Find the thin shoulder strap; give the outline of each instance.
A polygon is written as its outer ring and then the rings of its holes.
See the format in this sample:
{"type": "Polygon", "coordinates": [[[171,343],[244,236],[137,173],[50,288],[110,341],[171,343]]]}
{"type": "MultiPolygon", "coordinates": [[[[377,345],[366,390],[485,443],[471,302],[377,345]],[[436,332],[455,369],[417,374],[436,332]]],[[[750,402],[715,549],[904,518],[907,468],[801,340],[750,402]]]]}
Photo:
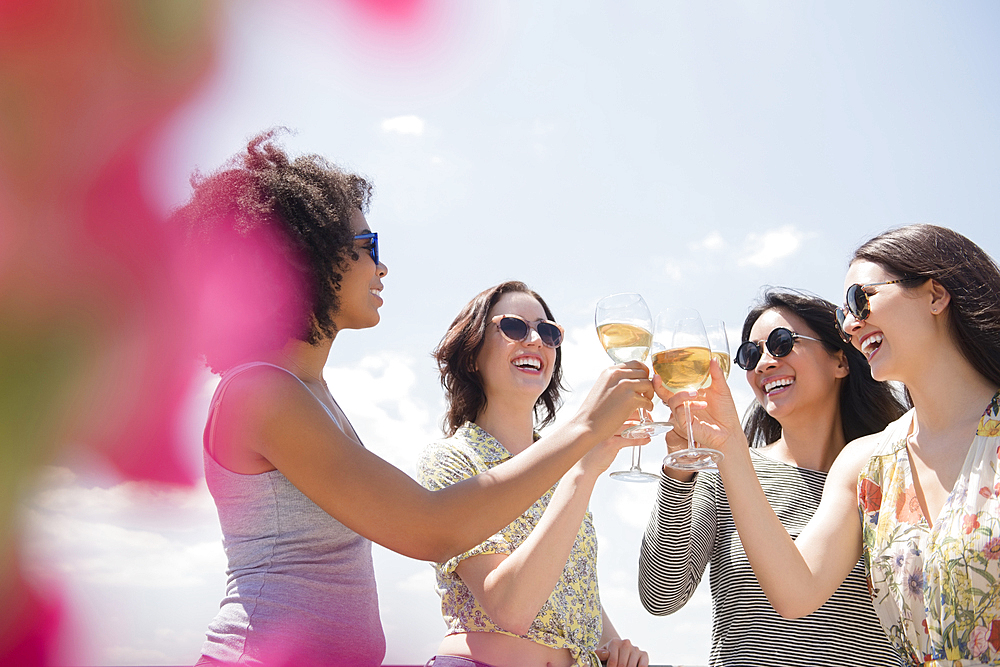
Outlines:
{"type": "MultiPolygon", "coordinates": [[[[217,410],[232,380],[241,373],[252,368],[262,366],[269,366],[286,372],[298,381],[308,390],[307,386],[293,373],[287,369],[275,364],[259,361],[255,361],[242,364],[228,369],[223,375],[210,403],[208,418],[203,438],[203,445],[208,452],[214,456],[214,441],[216,424],[217,410]]],[[[338,427],[340,426],[339,422],[329,409],[320,402],[320,404],[338,427]]]]}

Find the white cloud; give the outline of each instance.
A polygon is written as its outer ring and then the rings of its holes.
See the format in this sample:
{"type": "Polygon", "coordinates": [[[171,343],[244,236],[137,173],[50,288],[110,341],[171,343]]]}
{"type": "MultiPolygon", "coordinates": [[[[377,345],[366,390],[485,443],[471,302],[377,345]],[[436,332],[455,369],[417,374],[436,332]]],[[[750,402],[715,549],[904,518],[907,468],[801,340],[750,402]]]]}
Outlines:
{"type": "Polygon", "coordinates": [[[420,117],[413,115],[404,115],[386,119],[381,122],[381,128],[384,133],[394,133],[404,135],[422,136],[425,128],[425,121],[420,117]]]}
{"type": "Polygon", "coordinates": [[[739,266],[752,266],[760,268],[770,267],[780,260],[793,254],[798,250],[805,236],[802,232],[791,225],[786,226],[760,234],[749,233],[742,247],[756,251],[752,254],[745,256],[738,261],[739,266]]]}
{"type": "Polygon", "coordinates": [[[388,352],[377,355],[366,356],[350,367],[327,366],[325,373],[330,389],[360,435],[366,446],[383,458],[404,470],[412,473],[417,459],[424,446],[441,437],[436,419],[439,409],[418,395],[416,386],[415,359],[402,354],[388,352]]]}
{"type": "Polygon", "coordinates": [[[726,245],[724,237],[718,231],[714,231],[700,241],[694,244],[695,249],[698,250],[718,251],[724,249],[726,245]]]}

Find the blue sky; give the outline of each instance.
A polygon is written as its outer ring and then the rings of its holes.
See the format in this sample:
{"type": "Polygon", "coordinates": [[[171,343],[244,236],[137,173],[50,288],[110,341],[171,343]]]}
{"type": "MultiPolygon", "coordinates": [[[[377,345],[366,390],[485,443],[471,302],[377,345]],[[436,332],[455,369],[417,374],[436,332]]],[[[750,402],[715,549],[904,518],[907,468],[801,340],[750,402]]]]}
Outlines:
{"type": "MultiPolygon", "coordinates": [[[[296,131],[284,142],[294,152],[316,152],[372,178],[377,192],[369,217],[388,267],[382,323],[373,330],[341,334],[334,347],[325,376],[368,447],[411,473],[420,448],[438,436],[443,399],[429,354],[460,307],[479,290],[506,279],[523,279],[543,295],[568,333],[564,356],[571,392],[562,411],[571,415],[601,368],[608,363],[592,328],[598,298],[620,291],[641,291],[653,310],[682,305],[727,320],[732,344],[751,301],[764,284],[803,288],[840,302],[847,259],[858,244],[889,227],[923,221],[955,228],[1000,257],[996,221],[1000,203],[1000,138],[996,122],[1000,101],[1000,6],[987,2],[559,2],[430,2],[418,37],[366,30],[342,3],[249,3],[229,6],[217,71],[163,135],[147,184],[165,211],[185,201],[191,171],[216,169],[258,130],[281,124],[296,131]]],[[[191,664],[224,589],[224,562],[214,510],[208,492],[115,484],[95,465],[51,469],[26,507],[30,553],[47,569],[61,573],[76,615],[64,653],[72,664],[191,664]]],[[[603,479],[591,500],[599,537],[602,598],[619,631],[650,651],[653,663],[706,663],[711,613],[705,585],[678,615],[655,619],[640,608],[635,583],[639,542],[654,488],[603,479]]],[[[375,548],[388,663],[423,664],[443,634],[430,566],[375,548]]],[[[191,398],[191,466],[200,466],[199,428],[214,382],[206,373],[204,386],[191,398]]],[[[744,406],[751,396],[738,370],[729,382],[744,406]]],[[[643,459],[651,469],[664,453],[661,441],[648,447],[643,459]]]]}

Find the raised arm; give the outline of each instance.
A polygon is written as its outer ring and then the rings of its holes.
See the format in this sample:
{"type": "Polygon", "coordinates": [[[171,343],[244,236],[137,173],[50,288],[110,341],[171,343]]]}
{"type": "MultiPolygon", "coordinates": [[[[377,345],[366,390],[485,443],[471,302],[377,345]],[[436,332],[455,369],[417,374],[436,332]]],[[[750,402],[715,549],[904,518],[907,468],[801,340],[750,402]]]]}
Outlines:
{"type": "Polygon", "coordinates": [[[661,478],[657,496],[641,545],[640,552],[638,585],[640,600],[647,611],[656,615],[672,614],[682,608],[692,596],[701,580],[715,541],[717,519],[714,492],[709,472],[697,479],[684,480],[666,476],[661,478]]]}
{"type": "Polygon", "coordinates": [[[490,617],[503,628],[518,635],[524,635],[551,594],[563,573],[587,511],[589,500],[598,476],[607,468],[621,444],[632,444],[624,439],[615,438],[590,452],[562,477],[543,515],[528,537],[510,554],[491,553],[469,557],[458,564],[456,571],[490,617]],[[601,458],[603,464],[596,462],[595,458],[601,458]]]}
{"type": "Polygon", "coordinates": [[[324,409],[299,382],[282,372],[265,368],[246,371],[253,381],[233,381],[225,401],[219,407],[221,421],[228,425],[228,436],[238,439],[280,471],[313,502],[354,531],[394,551],[414,558],[441,562],[476,545],[512,521],[544,493],[587,451],[613,434],[637,407],[650,408],[652,387],[646,367],[634,362],[603,371],[577,415],[516,457],[486,473],[439,491],[428,491],[400,470],[358,445],[332,423],[324,409]]]}
{"type": "MultiPolygon", "coordinates": [[[[838,457],[828,475],[822,499],[817,512],[797,540],[793,541],[771,508],[753,469],[748,448],[730,392],[718,364],[712,361],[712,383],[692,405],[695,409],[692,429],[697,443],[723,451],[725,458],[718,466],[740,538],[759,583],[775,610],[785,618],[796,618],[809,614],[825,602],[843,581],[861,555],[861,528],[857,505],[857,477],[874,444],[872,436],[849,444],[838,457]]],[[[686,397],[680,394],[674,396],[657,384],[657,392],[673,409],[686,397]]],[[[683,431],[686,420],[677,419],[674,427],[683,431]]]]}

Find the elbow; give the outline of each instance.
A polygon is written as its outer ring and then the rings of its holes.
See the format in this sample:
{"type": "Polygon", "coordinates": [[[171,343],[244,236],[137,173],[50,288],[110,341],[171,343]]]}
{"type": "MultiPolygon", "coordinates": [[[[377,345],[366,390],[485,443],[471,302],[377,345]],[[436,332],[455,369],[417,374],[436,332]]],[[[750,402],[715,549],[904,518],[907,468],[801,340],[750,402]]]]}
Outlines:
{"type": "Polygon", "coordinates": [[[660,616],[664,616],[672,614],[682,608],[688,599],[673,597],[665,598],[657,595],[653,592],[640,587],[639,592],[640,600],[645,610],[652,615],[660,616]]]}
{"type": "Polygon", "coordinates": [[[527,634],[538,613],[529,616],[528,612],[511,609],[497,609],[487,613],[495,623],[508,632],[521,636],[527,634]]]}
{"type": "Polygon", "coordinates": [[[780,600],[770,599],[772,606],[778,614],[780,616],[785,619],[792,620],[804,617],[817,609],[815,608],[809,608],[793,600],[780,600]]]}

